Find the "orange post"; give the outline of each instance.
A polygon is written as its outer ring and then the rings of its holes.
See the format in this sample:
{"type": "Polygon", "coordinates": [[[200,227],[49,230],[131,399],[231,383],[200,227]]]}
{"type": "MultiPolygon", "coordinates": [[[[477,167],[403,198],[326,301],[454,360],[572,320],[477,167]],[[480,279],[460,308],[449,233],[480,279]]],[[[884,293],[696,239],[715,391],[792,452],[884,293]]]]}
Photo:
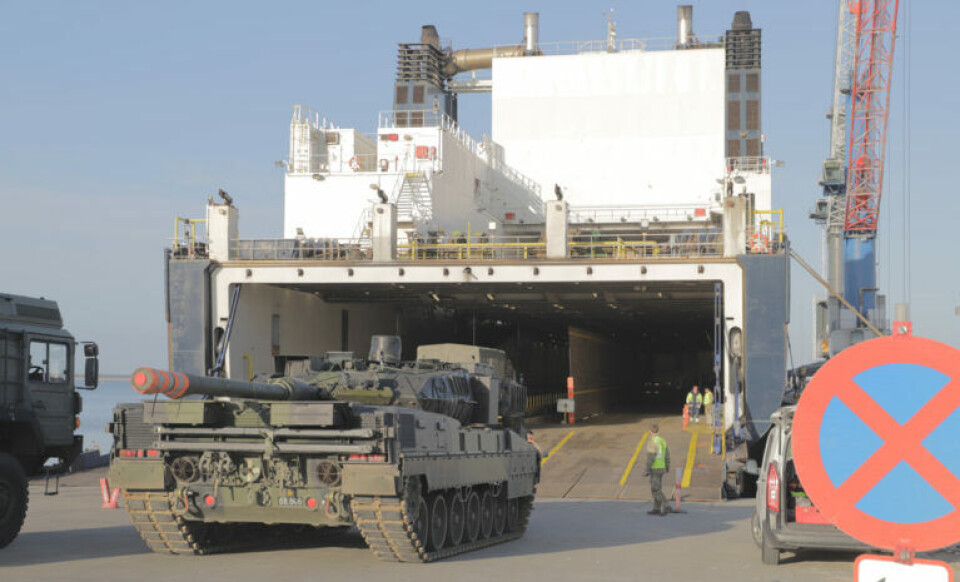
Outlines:
{"type": "MultiPolygon", "coordinates": [[[[567,377],[567,399],[574,400],[574,377],[567,377]]],[[[572,412],[568,414],[568,424],[573,425],[575,421],[575,416],[572,412]]]]}
{"type": "Polygon", "coordinates": [[[683,408],[682,416],[683,422],[682,426],[684,431],[685,429],[686,431],[689,420],[689,405],[685,404],[683,408]]]}

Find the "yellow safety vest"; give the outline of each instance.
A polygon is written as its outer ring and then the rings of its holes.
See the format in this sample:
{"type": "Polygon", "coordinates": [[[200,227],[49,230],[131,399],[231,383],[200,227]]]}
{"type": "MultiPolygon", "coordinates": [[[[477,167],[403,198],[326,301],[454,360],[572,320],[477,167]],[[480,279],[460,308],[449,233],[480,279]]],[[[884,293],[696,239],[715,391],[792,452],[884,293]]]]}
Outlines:
{"type": "Polygon", "coordinates": [[[666,469],[666,456],[667,446],[665,440],[658,435],[653,436],[654,443],[657,448],[657,452],[651,467],[653,469],[666,469]]]}
{"type": "Polygon", "coordinates": [[[686,404],[693,404],[695,397],[697,403],[702,403],[702,395],[698,392],[695,396],[693,392],[688,392],[686,399],[686,404]]]}
{"type": "Polygon", "coordinates": [[[703,397],[703,404],[708,406],[712,404],[713,404],[713,395],[711,391],[710,393],[706,393],[703,397]]]}

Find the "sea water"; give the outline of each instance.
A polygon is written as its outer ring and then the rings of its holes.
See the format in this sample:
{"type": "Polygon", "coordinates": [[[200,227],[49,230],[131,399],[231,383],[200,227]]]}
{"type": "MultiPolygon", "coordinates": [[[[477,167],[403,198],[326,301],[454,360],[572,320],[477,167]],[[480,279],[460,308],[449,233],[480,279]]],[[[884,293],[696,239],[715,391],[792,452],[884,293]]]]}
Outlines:
{"type": "Polygon", "coordinates": [[[78,433],[84,437],[84,449],[98,447],[102,453],[108,453],[113,442],[112,435],[106,432],[106,425],[113,420],[112,410],[118,402],[139,402],[143,397],[134,391],[128,380],[124,380],[107,380],[101,381],[97,389],[91,391],[85,390],[78,391],[83,400],[80,418],[81,423],[78,433]]]}

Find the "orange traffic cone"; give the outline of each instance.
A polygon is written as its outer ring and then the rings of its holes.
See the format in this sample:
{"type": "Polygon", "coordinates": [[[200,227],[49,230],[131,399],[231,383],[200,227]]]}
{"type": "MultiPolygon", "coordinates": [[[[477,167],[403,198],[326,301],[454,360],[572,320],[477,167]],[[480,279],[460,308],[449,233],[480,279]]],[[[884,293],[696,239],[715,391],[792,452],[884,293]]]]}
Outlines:
{"type": "Polygon", "coordinates": [[[683,408],[682,419],[683,417],[683,430],[686,430],[688,425],[689,419],[689,405],[685,404],[683,408]]]}
{"type": "Polygon", "coordinates": [[[103,500],[102,509],[118,509],[118,500],[120,492],[119,488],[115,488],[111,490],[107,478],[101,478],[100,481],[102,497],[103,500]]]}

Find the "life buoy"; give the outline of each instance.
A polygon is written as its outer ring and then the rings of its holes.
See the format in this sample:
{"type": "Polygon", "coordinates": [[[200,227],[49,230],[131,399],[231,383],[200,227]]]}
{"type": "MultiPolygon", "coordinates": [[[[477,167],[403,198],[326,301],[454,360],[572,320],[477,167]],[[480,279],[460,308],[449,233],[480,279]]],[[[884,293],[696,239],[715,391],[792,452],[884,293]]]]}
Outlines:
{"type": "Polygon", "coordinates": [[[350,158],[349,163],[348,161],[350,168],[354,171],[359,171],[360,167],[360,163],[357,157],[355,156],[350,158]]]}
{"type": "Polygon", "coordinates": [[[757,254],[766,253],[770,253],[770,241],[763,233],[755,233],[751,238],[749,247],[751,252],[757,254]]]}

